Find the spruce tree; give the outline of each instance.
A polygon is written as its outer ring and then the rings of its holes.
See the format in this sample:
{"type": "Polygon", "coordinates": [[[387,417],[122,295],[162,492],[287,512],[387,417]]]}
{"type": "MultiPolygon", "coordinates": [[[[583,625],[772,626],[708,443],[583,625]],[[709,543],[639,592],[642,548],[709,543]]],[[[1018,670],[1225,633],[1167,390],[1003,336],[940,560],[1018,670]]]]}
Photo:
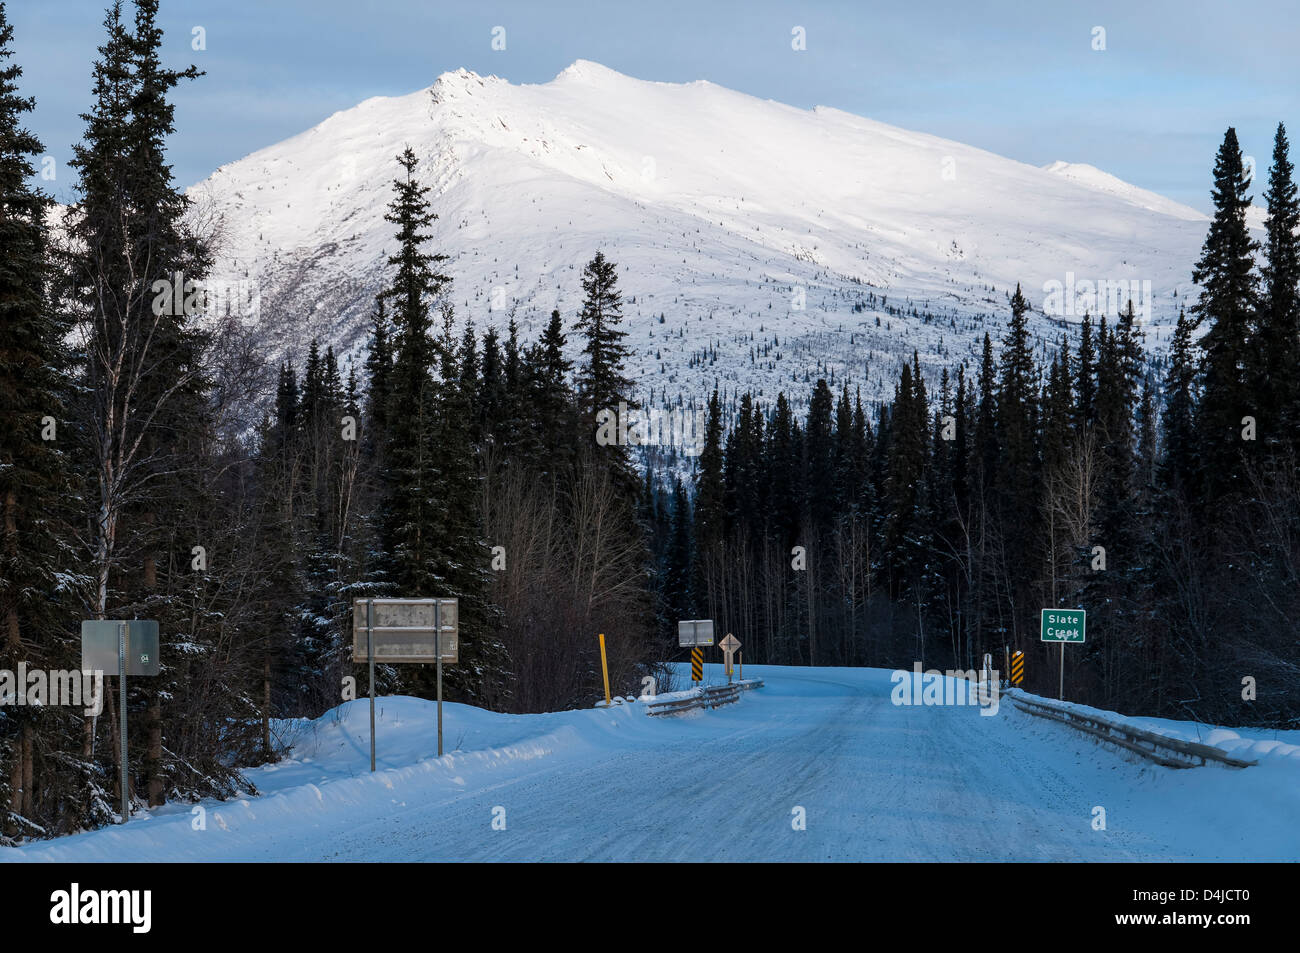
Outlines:
{"type": "Polygon", "coordinates": [[[626,375],[626,363],[631,353],[624,341],[626,333],[622,328],[622,301],[615,264],[598,251],[584,269],[582,279],[585,296],[577,327],[585,339],[583,351],[585,362],[580,368],[577,381],[583,416],[581,426],[594,431],[597,425],[597,414],[604,411],[617,414],[621,402],[630,410],[639,406],[631,396],[633,383],[626,375]]]}
{"type": "Polygon", "coordinates": [[[724,537],[726,516],[724,461],[722,442],[723,429],[718,391],[716,386],[709,401],[704,444],[699,457],[699,467],[696,478],[695,519],[696,547],[700,552],[709,551],[720,545],[724,537]]]}
{"type": "Polygon", "coordinates": [[[1248,378],[1252,328],[1260,304],[1254,267],[1255,242],[1250,237],[1245,214],[1250,204],[1249,184],[1235,130],[1228,128],[1215,161],[1212,197],[1215,209],[1199,259],[1193,271],[1193,278],[1202,288],[1192,312],[1198,326],[1207,328],[1199,343],[1204,353],[1203,385],[1198,411],[1200,501],[1208,506],[1223,495],[1243,486],[1242,455],[1247,443],[1242,438],[1243,418],[1251,416],[1265,433],[1275,432],[1279,421],[1266,418],[1266,410],[1248,378]]]}
{"type": "Polygon", "coordinates": [[[1260,394],[1265,419],[1277,419],[1277,424],[1265,428],[1265,440],[1272,445],[1289,440],[1293,448],[1300,449],[1300,379],[1295,371],[1300,364],[1300,205],[1285,127],[1279,123],[1275,136],[1268,188],[1264,196],[1268,211],[1265,223],[1264,262],[1261,268],[1262,296],[1256,340],[1248,352],[1253,364],[1253,385],[1260,394]]]}
{"type": "Polygon", "coordinates": [[[560,312],[553,309],[547,325],[539,339],[530,349],[527,361],[526,387],[529,398],[527,405],[530,432],[526,435],[527,457],[539,473],[553,475],[570,471],[574,462],[574,442],[577,436],[574,415],[574,397],[570,381],[572,364],[565,356],[566,338],[560,312]]]}
{"type": "Polygon", "coordinates": [[[1081,323],[1077,378],[1077,390],[1078,396],[1076,418],[1076,424],[1081,432],[1095,423],[1096,365],[1097,360],[1091,315],[1086,312],[1081,323]]]}
{"type": "MultiPolygon", "coordinates": [[[[4,4],[0,3],[0,518],[0,668],[14,673],[23,661],[54,668],[70,661],[69,645],[57,633],[71,621],[57,575],[67,559],[60,524],[69,511],[71,484],[59,431],[67,425],[68,395],[64,381],[70,360],[63,343],[67,330],[47,296],[50,274],[45,216],[50,198],[28,185],[43,144],[23,126],[24,115],[34,110],[34,99],[20,95],[21,66],[11,62],[13,35],[4,4]]],[[[36,833],[50,818],[50,811],[79,779],[67,777],[68,760],[52,756],[75,739],[76,719],[57,707],[0,705],[0,845],[15,836],[36,833]]],[[[90,772],[85,763],[73,770],[90,772]]]]}
{"type": "Polygon", "coordinates": [[[365,363],[367,385],[364,418],[362,425],[362,445],[364,453],[372,468],[378,468],[380,460],[379,454],[386,441],[388,429],[388,412],[391,401],[391,381],[393,357],[389,326],[382,297],[377,297],[372,315],[372,324],[370,344],[365,363]]]}
{"type": "Polygon", "coordinates": [[[1196,409],[1196,383],[1197,363],[1193,352],[1192,323],[1181,308],[1170,349],[1169,362],[1164,381],[1164,405],[1162,419],[1164,442],[1161,469],[1163,485],[1169,493],[1179,493],[1187,489],[1196,464],[1197,436],[1195,431],[1196,409]]]}
{"type": "Polygon", "coordinates": [[[692,592],[693,573],[691,547],[691,529],[692,523],[689,500],[681,480],[677,477],[674,481],[670,537],[666,557],[665,599],[670,623],[695,617],[692,592]]]}
{"type": "Polygon", "coordinates": [[[426,251],[429,225],[436,220],[426,197],[429,189],[415,178],[419,160],[409,145],[397,159],[404,173],[393,182],[394,196],[385,219],[397,227],[398,250],[388,261],[396,270],[392,283],[381,295],[392,307],[394,357],[389,405],[386,412],[389,425],[383,452],[385,493],[383,503],[385,549],[391,561],[390,579],[400,593],[411,597],[436,595],[437,557],[432,529],[442,505],[437,476],[439,451],[434,440],[437,417],[434,363],[437,352],[431,331],[430,302],[450,279],[435,269],[447,256],[426,251]]]}
{"type": "Polygon", "coordinates": [[[825,379],[818,379],[810,402],[805,443],[806,462],[805,467],[808,475],[807,498],[811,529],[816,534],[822,534],[829,530],[835,506],[835,478],[833,424],[834,398],[825,379]]]}
{"type": "Polygon", "coordinates": [[[1004,542],[1002,575],[1008,580],[1010,603],[1020,606],[1027,598],[1026,589],[1032,577],[1030,567],[1039,565],[1035,548],[1042,541],[1037,529],[1041,511],[1036,370],[1032,355],[1027,322],[1028,304],[1018,285],[1011,301],[1012,316],[1002,350],[997,393],[997,425],[996,512],[1004,542]]]}

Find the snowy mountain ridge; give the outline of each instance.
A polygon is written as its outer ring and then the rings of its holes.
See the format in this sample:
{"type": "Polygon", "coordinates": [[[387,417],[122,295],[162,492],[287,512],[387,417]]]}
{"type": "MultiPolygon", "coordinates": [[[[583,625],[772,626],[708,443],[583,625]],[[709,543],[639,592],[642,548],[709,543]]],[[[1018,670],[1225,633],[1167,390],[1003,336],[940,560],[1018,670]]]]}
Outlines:
{"type": "MultiPolygon", "coordinates": [[[[636,379],[657,394],[699,394],[719,380],[724,388],[804,393],[804,378],[827,374],[864,384],[867,396],[888,395],[900,360],[916,348],[928,369],[971,359],[985,330],[997,340],[1005,323],[1008,295],[1019,281],[1034,308],[1042,308],[1047,289],[1073,280],[1151,282],[1147,347],[1164,348],[1180,302],[1194,291],[1189,275],[1207,226],[1205,215],[1085,165],[1056,162],[1042,169],[927,134],[915,133],[831,108],[798,109],[700,81],[683,84],[642,81],[581,59],[544,84],[518,85],[462,69],[442,74],[430,88],[403,96],[370,98],[298,135],[227,165],[188,191],[200,215],[220,225],[215,279],[255,286],[271,347],[299,354],[313,335],[355,357],[364,349],[373,297],[387,279],[394,242],[385,214],[401,148],[412,145],[435,212],[432,247],[451,256],[444,266],[458,319],[503,328],[513,313],[526,340],[536,334],[555,307],[571,322],[581,302],[580,270],[599,247],[619,265],[636,379]]],[[[1081,313],[1038,314],[1033,330],[1051,342],[1081,313]]]]}

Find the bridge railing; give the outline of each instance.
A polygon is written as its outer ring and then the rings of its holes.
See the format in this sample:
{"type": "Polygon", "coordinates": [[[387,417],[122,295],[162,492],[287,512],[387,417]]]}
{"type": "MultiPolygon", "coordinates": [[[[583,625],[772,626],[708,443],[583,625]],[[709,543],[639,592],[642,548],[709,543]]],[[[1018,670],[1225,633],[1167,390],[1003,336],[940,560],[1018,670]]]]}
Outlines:
{"type": "Polygon", "coordinates": [[[738,701],[741,692],[763,687],[762,679],[747,679],[726,684],[706,686],[662,700],[650,700],[646,702],[647,713],[652,716],[675,713],[700,708],[714,708],[738,701]]]}
{"type": "Polygon", "coordinates": [[[1212,761],[1236,768],[1252,766],[1258,762],[1236,758],[1216,747],[1169,737],[1129,724],[1123,724],[1090,712],[1083,711],[1040,698],[1027,696],[1020,689],[1011,689],[1004,693],[1019,709],[1032,715],[1059,722],[1139,755],[1158,764],[1174,768],[1188,768],[1202,766],[1212,761]]]}

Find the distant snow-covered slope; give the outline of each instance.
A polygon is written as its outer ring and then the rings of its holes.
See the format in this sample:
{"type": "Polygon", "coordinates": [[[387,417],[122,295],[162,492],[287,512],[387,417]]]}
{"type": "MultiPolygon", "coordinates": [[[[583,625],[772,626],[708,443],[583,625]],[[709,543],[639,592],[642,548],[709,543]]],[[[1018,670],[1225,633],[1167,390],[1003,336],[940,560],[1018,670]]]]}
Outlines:
{"type": "MultiPolygon", "coordinates": [[[[272,347],[297,354],[314,334],[355,356],[363,348],[372,298],[386,280],[395,243],[385,214],[401,148],[413,146],[436,213],[433,248],[450,256],[445,268],[458,318],[503,327],[513,312],[526,339],[536,333],[555,307],[572,320],[581,301],[580,271],[598,247],[619,264],[638,381],[657,395],[696,394],[720,379],[724,387],[806,392],[805,377],[831,373],[864,385],[868,397],[888,394],[900,359],[916,348],[929,369],[968,358],[985,331],[1000,336],[1010,292],[1019,281],[1035,308],[1042,308],[1046,284],[1074,279],[1152,282],[1147,347],[1163,347],[1206,229],[1205,215],[1086,166],[1059,162],[1041,169],[960,144],[822,107],[806,111],[701,82],[675,84],[641,81],[581,59],[544,85],[520,85],[462,70],[441,75],[432,87],[401,97],[369,99],[286,141],[223,167],[189,191],[200,215],[221,225],[216,278],[247,282],[260,293],[260,316],[272,347]]],[[[1034,331],[1051,340],[1080,315],[1038,316],[1034,331]]]]}

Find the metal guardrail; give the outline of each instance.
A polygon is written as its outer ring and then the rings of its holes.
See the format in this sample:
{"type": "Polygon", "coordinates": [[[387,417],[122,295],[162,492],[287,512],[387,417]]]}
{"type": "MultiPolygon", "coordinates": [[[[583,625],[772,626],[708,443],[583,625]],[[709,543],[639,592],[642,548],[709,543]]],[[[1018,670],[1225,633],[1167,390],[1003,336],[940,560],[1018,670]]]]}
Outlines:
{"type": "Polygon", "coordinates": [[[716,708],[739,700],[740,692],[762,687],[763,683],[761,679],[750,679],[721,685],[709,686],[694,690],[692,694],[659,702],[653,701],[646,702],[647,714],[652,716],[675,713],[700,708],[716,708]]]}
{"type": "Polygon", "coordinates": [[[1188,768],[1202,766],[1211,761],[1239,768],[1254,766],[1257,762],[1236,758],[1213,746],[1168,737],[1131,725],[1123,724],[1092,714],[1052,704],[1044,700],[1025,698],[1019,689],[1013,689],[1005,693],[1017,707],[1029,714],[1059,722],[1142,756],[1161,765],[1174,768],[1188,768]]]}

